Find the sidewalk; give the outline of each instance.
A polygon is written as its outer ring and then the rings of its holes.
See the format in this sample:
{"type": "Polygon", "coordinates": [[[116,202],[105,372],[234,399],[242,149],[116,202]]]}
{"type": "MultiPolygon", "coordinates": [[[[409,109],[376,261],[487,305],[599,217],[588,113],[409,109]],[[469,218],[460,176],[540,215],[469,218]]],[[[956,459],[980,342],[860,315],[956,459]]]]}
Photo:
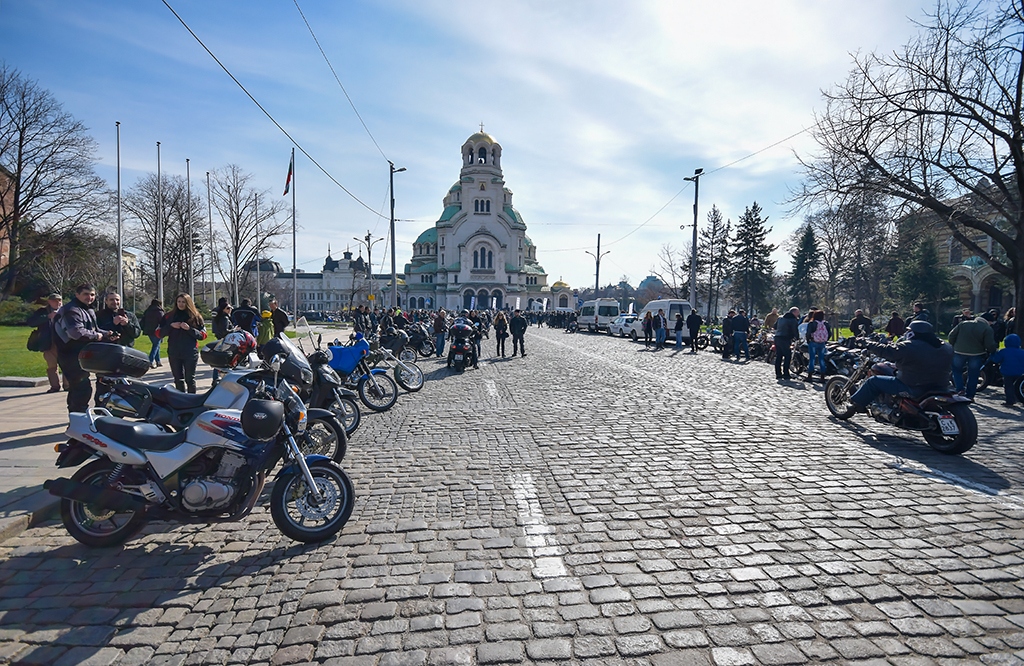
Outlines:
{"type": "MultiPolygon", "coordinates": [[[[0,421],[3,425],[0,435],[0,541],[15,536],[32,525],[57,514],[58,499],[41,488],[46,479],[71,476],[77,468],[57,469],[55,465],[57,455],[53,446],[65,440],[64,433],[67,426],[66,392],[47,394],[48,385],[38,387],[22,388],[0,388],[0,421]]],[[[165,358],[163,367],[151,370],[142,378],[146,381],[159,384],[172,383],[173,379],[165,358]]],[[[211,386],[211,369],[200,361],[197,371],[197,388],[201,393],[211,386]]]]}

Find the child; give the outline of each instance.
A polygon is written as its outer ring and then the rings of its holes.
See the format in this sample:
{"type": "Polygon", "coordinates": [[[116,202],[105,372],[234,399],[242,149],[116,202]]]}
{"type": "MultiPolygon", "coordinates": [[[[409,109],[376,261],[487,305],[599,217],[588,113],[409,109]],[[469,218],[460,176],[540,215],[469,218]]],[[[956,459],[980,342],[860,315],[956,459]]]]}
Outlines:
{"type": "Polygon", "coordinates": [[[1021,338],[1015,334],[1009,334],[1004,340],[1005,348],[997,352],[990,357],[989,362],[1000,364],[1000,372],[1003,376],[1003,382],[1005,394],[1005,406],[1013,406],[1016,402],[1018,385],[1024,372],[1024,352],[1021,348],[1021,338]]]}

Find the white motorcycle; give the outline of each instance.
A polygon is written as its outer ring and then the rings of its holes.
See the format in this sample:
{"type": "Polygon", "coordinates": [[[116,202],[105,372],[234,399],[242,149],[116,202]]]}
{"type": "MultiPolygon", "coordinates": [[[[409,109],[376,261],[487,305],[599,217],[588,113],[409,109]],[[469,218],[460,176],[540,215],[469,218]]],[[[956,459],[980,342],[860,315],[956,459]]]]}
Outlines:
{"type": "MultiPolygon", "coordinates": [[[[354,490],[347,473],[325,456],[303,455],[294,435],[306,427],[306,408],[284,378],[276,388],[276,400],[249,399],[242,409],[212,409],[199,415],[186,429],[172,433],[155,425],[114,418],[105,408],[90,408],[87,413],[72,413],[66,433],[70,441],[59,446],[58,468],[78,466],[95,455],[100,457],[77,471],[70,479],[48,480],[43,487],[60,499],[60,513],[66,529],[75,539],[88,546],[105,547],[121,544],[135,534],[147,520],[171,520],[200,523],[238,521],[250,513],[262,492],[267,474],[283,458],[287,464],[276,476],[269,506],[274,523],[287,537],[304,542],[324,541],[342,529],[354,507],[354,490]]],[[[281,358],[273,361],[275,371],[280,369],[281,358]]],[[[257,395],[268,395],[263,386],[257,395]]]]}

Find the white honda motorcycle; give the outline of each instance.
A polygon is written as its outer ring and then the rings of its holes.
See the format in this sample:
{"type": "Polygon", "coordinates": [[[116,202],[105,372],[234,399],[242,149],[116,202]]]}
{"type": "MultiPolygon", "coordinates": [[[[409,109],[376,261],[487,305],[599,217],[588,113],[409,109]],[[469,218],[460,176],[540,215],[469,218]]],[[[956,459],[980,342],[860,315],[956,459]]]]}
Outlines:
{"type": "Polygon", "coordinates": [[[69,441],[58,446],[57,467],[76,467],[95,455],[100,457],[77,471],[70,479],[48,480],[43,487],[59,498],[63,524],[75,539],[88,546],[107,547],[127,541],[150,519],[210,523],[242,520],[255,506],[269,473],[282,458],[287,464],[277,475],[269,504],[273,521],[285,536],[307,543],[325,540],[342,529],[354,508],[354,490],[348,475],[325,455],[302,455],[294,435],[306,426],[306,408],[286,380],[282,379],[275,390],[276,400],[254,399],[246,402],[243,409],[213,409],[203,413],[181,432],[169,432],[155,425],[114,418],[105,408],[91,408],[85,413],[71,413],[67,434],[69,441]]]}

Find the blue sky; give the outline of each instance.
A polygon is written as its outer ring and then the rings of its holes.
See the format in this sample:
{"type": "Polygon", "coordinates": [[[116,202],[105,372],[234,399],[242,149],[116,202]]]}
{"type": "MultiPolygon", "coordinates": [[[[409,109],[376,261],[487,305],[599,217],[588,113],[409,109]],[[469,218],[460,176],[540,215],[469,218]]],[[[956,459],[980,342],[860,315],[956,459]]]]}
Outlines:
{"type": "MultiPolygon", "coordinates": [[[[854,51],[895,50],[910,38],[930,0],[865,0],[852,4],[817,0],[735,1],[723,3],[582,0],[512,2],[299,0],[299,6],[384,155],[407,172],[395,175],[398,267],[411,258],[411,242],[441,214],[441,199],[458,177],[462,142],[483,124],[502,146],[504,175],[552,282],[560,277],[575,287],[593,285],[594,261],[586,252],[602,236],[601,284],[626,276],[635,287],[648,273],[664,243],[680,249],[691,232],[678,228],[692,220],[693,189],[681,180],[699,167],[708,173],[807,128],[822,103],[820,91],[845,78],[854,51]]],[[[189,157],[194,188],[202,189],[206,171],[234,163],[253,174],[255,184],[274,197],[282,192],[292,144],[237,87],[159,0],[6,0],[0,10],[0,58],[51,91],[99,142],[99,174],[115,185],[115,121],[121,121],[122,186],[128,188],[143,174],[156,171],[156,142],[160,140],[163,172],[183,174],[189,157]]],[[[347,102],[292,1],[167,0],[249,91],[328,172],[375,212],[353,200],[301,155],[297,155],[298,267],[317,272],[330,245],[335,257],[367,232],[386,237],[388,166],[347,102]]],[[[700,224],[713,203],[733,221],[756,199],[775,228],[770,240],[780,245],[800,221],[787,212],[786,197],[801,182],[794,153],[808,155],[814,148],[805,133],[700,180],[700,224]]],[[[290,247],[276,256],[290,270],[290,247]]],[[[778,251],[779,269],[789,269],[789,257],[778,251]]],[[[374,264],[383,259],[382,242],[374,247],[374,264]]]]}

